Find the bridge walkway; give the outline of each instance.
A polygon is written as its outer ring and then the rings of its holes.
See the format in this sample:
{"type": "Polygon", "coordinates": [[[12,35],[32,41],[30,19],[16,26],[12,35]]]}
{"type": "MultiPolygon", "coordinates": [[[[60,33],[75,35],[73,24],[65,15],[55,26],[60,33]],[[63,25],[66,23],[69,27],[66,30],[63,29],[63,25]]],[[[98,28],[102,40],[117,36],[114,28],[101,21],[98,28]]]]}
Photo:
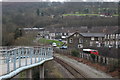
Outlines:
{"type": "Polygon", "coordinates": [[[53,58],[53,49],[50,47],[16,47],[18,48],[8,49],[10,50],[3,49],[5,50],[0,50],[0,79],[5,78],[9,78],[14,76],[20,72],[26,69],[32,68],[32,67],[41,65],[43,63],[46,61],[54,59],[53,58]]]}

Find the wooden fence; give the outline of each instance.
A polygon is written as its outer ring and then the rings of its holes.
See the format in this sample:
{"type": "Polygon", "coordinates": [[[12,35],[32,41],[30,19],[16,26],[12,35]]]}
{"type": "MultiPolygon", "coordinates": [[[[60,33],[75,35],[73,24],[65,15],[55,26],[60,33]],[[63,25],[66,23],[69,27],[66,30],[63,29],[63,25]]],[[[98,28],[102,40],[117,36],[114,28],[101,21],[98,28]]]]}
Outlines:
{"type": "Polygon", "coordinates": [[[67,55],[71,55],[71,50],[67,49],[58,49],[54,48],[54,52],[61,54],[67,55]]]}
{"type": "Polygon", "coordinates": [[[80,53],[80,58],[83,58],[88,60],[93,61],[97,63],[109,65],[110,64],[117,64],[118,63],[118,59],[114,58],[112,58],[101,56],[97,56],[96,54],[94,61],[90,54],[82,53],[80,53]]]}

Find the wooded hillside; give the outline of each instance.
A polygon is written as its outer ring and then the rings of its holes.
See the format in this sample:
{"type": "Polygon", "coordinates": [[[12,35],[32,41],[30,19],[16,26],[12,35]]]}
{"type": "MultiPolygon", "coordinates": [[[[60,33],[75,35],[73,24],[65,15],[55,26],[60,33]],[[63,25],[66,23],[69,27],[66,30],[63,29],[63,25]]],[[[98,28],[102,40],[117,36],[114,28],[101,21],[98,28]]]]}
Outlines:
{"type": "Polygon", "coordinates": [[[84,3],[80,2],[67,2],[63,3],[57,2],[13,2],[7,3],[9,2],[3,2],[2,6],[3,20],[2,25],[3,23],[3,45],[13,45],[15,41],[17,38],[18,37],[22,36],[20,32],[16,30],[18,30],[18,28],[29,27],[77,27],[86,26],[90,27],[94,26],[98,27],[99,26],[117,26],[118,24],[118,3],[100,3],[94,2],[96,3],[88,2],[84,3]],[[81,15],[86,14],[90,14],[90,16],[65,16],[68,14],[79,14],[81,15]],[[103,17],[92,15],[95,14],[104,14],[108,16],[110,17],[108,17],[103,17]],[[17,36],[15,35],[18,34],[17,36]],[[109,16],[113,16],[111,17],[109,16]]]}

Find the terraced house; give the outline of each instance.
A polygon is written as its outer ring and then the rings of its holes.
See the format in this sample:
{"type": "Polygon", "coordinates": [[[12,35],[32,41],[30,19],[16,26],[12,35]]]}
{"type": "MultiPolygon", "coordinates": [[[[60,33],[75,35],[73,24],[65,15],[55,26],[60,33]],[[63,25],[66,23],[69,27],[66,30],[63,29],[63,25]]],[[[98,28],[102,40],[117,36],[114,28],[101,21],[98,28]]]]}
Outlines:
{"type": "Polygon", "coordinates": [[[109,48],[113,47],[117,48],[120,47],[120,34],[118,30],[116,30],[116,31],[110,34],[106,34],[104,39],[105,41],[104,40],[105,47],[109,47],[109,48]]]}
{"type": "Polygon", "coordinates": [[[67,38],[68,48],[70,48],[75,49],[73,48],[77,49],[89,47],[100,47],[104,45],[103,42],[104,44],[103,40],[104,42],[104,33],[82,33],[76,32],[67,38]]]}

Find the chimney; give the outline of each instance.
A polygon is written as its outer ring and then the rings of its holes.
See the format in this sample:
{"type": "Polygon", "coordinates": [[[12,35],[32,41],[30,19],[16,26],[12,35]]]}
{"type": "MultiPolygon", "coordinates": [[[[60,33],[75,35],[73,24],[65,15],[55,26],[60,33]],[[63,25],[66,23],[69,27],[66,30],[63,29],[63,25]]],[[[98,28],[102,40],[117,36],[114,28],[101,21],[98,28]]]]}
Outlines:
{"type": "Polygon", "coordinates": [[[79,31],[78,30],[74,31],[79,33],[79,31]]]}

